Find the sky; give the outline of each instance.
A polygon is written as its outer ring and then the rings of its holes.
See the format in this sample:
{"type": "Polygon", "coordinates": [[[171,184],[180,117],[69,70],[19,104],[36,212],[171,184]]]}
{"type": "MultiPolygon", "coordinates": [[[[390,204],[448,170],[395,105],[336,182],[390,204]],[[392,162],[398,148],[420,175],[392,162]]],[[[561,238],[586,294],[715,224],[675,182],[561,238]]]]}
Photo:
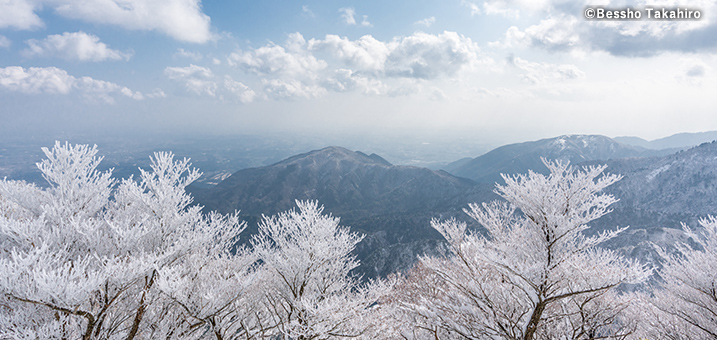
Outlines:
{"type": "Polygon", "coordinates": [[[547,0],[337,1],[63,0],[0,0],[0,134],[52,136],[75,133],[199,133],[228,135],[245,133],[422,134],[453,135],[516,142],[567,134],[601,134],[609,136],[637,136],[650,140],[677,133],[717,130],[717,1],[547,0]],[[588,8],[619,13],[640,12],[642,17],[633,20],[587,19],[588,8]],[[666,20],[653,17],[663,9],[699,13],[699,19],[666,20]]]}

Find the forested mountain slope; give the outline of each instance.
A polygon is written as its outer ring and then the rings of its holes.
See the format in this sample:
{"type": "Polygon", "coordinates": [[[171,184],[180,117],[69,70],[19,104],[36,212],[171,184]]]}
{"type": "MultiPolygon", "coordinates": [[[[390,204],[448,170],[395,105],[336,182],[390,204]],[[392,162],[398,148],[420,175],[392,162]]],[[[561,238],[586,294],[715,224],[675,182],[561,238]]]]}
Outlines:
{"type": "Polygon", "coordinates": [[[445,170],[457,176],[468,178],[478,182],[487,183],[501,182],[500,174],[514,174],[525,173],[529,170],[545,173],[545,168],[542,163],[541,156],[548,159],[568,161],[574,164],[586,161],[652,156],[669,153],[669,151],[650,150],[640,147],[619,143],[608,137],[597,135],[566,135],[564,136],[502,146],[471,160],[462,159],[445,166],[445,170]]]}
{"type": "Polygon", "coordinates": [[[329,147],[295,156],[269,166],[240,170],[213,188],[206,190],[193,189],[197,202],[205,206],[205,210],[215,210],[229,212],[240,210],[243,217],[249,221],[250,231],[255,227],[254,221],[263,214],[269,215],[292,208],[297,200],[317,200],[332,214],[341,218],[341,223],[368,235],[356,248],[362,263],[361,271],[368,276],[385,275],[397,270],[408,269],[415,261],[416,255],[428,252],[433,253],[438,247],[440,235],[429,226],[431,218],[464,217],[461,209],[471,202],[489,200],[497,197],[492,193],[493,185],[476,184],[469,180],[456,177],[444,172],[409,166],[394,166],[376,154],[368,155],[338,147],[329,147]]]}

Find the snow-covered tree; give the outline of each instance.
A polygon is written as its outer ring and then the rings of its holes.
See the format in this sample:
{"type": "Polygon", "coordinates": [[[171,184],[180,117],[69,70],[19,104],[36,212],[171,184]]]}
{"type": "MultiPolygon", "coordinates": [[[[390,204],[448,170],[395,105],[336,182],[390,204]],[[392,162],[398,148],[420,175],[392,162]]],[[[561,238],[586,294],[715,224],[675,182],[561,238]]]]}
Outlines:
{"type": "Polygon", "coordinates": [[[133,271],[144,272],[151,265],[143,258],[132,258],[113,252],[113,243],[116,239],[109,224],[105,223],[105,209],[108,204],[112,185],[111,172],[98,172],[96,168],[102,158],[95,157],[97,147],[61,145],[57,142],[52,150],[42,148],[48,158],[38,165],[49,185],[49,189],[43,190],[29,184],[4,180],[0,184],[0,198],[3,208],[0,224],[3,254],[0,260],[0,287],[10,306],[4,312],[4,331],[21,338],[35,332],[41,339],[47,331],[69,337],[87,339],[104,336],[123,323],[121,313],[114,308],[121,295],[132,286],[135,279],[133,271]],[[46,321],[53,318],[61,328],[49,330],[46,321]]]}
{"type": "Polygon", "coordinates": [[[370,324],[364,320],[371,306],[377,302],[386,286],[382,283],[359,285],[359,279],[350,273],[359,263],[351,253],[355,246],[363,237],[339,225],[339,219],[322,213],[324,208],[315,201],[297,201],[298,210],[294,209],[271,217],[265,217],[259,225],[259,233],[252,242],[268,274],[263,284],[266,290],[265,302],[273,317],[277,335],[289,339],[323,339],[361,336],[367,332],[370,324]]]}
{"type": "Polygon", "coordinates": [[[717,218],[710,216],[699,221],[702,227],[700,233],[683,224],[683,229],[687,235],[695,243],[691,245],[683,243],[676,245],[676,252],[668,255],[665,250],[661,250],[661,254],[665,260],[659,274],[663,280],[661,287],[655,289],[652,303],[659,311],[652,321],[659,337],[667,339],[717,339],[717,218]]]}
{"type": "Polygon", "coordinates": [[[383,309],[373,322],[381,324],[380,331],[386,338],[399,339],[447,339],[451,337],[450,332],[443,327],[434,316],[433,312],[427,306],[444,297],[442,292],[445,291],[445,280],[425,266],[422,262],[418,262],[406,273],[396,275],[397,282],[389,294],[382,300],[383,309]]]}
{"type": "Polygon", "coordinates": [[[265,317],[259,299],[257,283],[261,274],[255,254],[244,247],[235,248],[238,236],[245,224],[239,223],[237,215],[223,216],[212,212],[204,222],[197,225],[199,237],[193,240],[194,244],[184,256],[159,270],[157,276],[157,284],[160,291],[170,298],[172,304],[179,309],[180,318],[171,319],[166,322],[163,333],[155,330],[152,338],[170,334],[179,339],[210,337],[218,340],[239,338],[250,339],[262,333],[261,322],[265,317]]]}
{"type": "Polygon", "coordinates": [[[619,337],[631,332],[632,324],[620,316],[620,310],[631,301],[613,291],[622,283],[639,283],[647,279],[652,272],[640,264],[626,260],[613,251],[597,247],[601,243],[615,236],[624,229],[600,233],[595,236],[586,236],[587,223],[609,212],[609,206],[617,200],[612,196],[598,192],[620,179],[618,175],[604,174],[605,166],[591,166],[576,170],[567,163],[543,161],[550,171],[548,176],[532,172],[525,175],[503,176],[507,184],[497,186],[496,192],[507,201],[478,205],[473,203],[465,212],[486,229],[485,234],[468,230],[465,223],[454,220],[432,221],[432,226],[444,236],[452,254],[447,258],[421,257],[422,264],[443,280],[434,300],[417,299],[411,308],[430,322],[464,338],[475,339],[495,338],[512,339],[580,339],[619,337]]]}
{"type": "Polygon", "coordinates": [[[50,186],[45,190],[28,183],[4,180],[0,182],[0,287],[3,296],[0,311],[0,336],[21,339],[53,338],[86,339],[151,338],[152,334],[177,335],[185,320],[210,328],[214,334],[230,327],[217,321],[225,316],[226,306],[235,303],[244,292],[242,288],[227,290],[217,286],[239,283],[237,287],[247,286],[242,281],[251,274],[254,258],[246,251],[229,252],[229,247],[244,227],[235,216],[201,215],[201,207],[190,206],[192,199],[183,189],[199,176],[199,171],[190,169],[189,160],[175,161],[172,153],[156,153],[151,162],[152,171],[141,171],[139,182],[127,179],[118,184],[111,178],[111,171],[97,172],[101,158],[96,157],[97,147],[63,144],[57,142],[52,150],[43,149],[48,159],[37,165],[50,186]],[[199,294],[188,294],[198,287],[206,288],[199,294]],[[204,287],[201,279],[214,279],[211,283],[204,287]]]}

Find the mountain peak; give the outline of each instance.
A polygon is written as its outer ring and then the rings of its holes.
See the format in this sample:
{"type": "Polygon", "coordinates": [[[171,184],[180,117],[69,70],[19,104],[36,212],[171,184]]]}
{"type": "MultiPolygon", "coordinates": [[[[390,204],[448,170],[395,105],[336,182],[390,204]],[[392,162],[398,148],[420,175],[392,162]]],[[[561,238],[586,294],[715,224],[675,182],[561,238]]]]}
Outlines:
{"type": "Polygon", "coordinates": [[[454,165],[449,164],[446,168],[452,174],[485,183],[501,182],[500,173],[508,174],[525,173],[530,170],[542,172],[546,170],[541,161],[541,157],[578,163],[591,160],[601,160],[654,155],[655,152],[639,147],[621,144],[608,137],[600,135],[587,135],[573,134],[521,143],[506,145],[493,150],[468,162],[463,161],[454,165]]]}
{"type": "Polygon", "coordinates": [[[320,165],[337,164],[341,163],[346,164],[359,164],[370,165],[391,166],[392,164],[376,154],[367,155],[358,151],[352,151],[339,146],[330,146],[318,150],[314,150],[291,157],[276,164],[278,165],[282,164],[286,165],[293,164],[300,164],[305,166],[313,164],[318,166],[320,165]]]}

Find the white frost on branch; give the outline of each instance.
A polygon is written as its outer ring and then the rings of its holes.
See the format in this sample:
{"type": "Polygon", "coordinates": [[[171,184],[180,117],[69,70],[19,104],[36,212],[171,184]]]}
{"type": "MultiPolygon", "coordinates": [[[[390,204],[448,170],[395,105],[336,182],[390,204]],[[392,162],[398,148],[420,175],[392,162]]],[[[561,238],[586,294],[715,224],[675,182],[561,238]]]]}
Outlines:
{"type": "Polygon", "coordinates": [[[485,229],[485,234],[468,230],[465,223],[454,220],[443,221],[433,220],[431,224],[448,242],[452,255],[448,258],[421,257],[421,264],[437,275],[443,283],[433,299],[407,303],[408,307],[430,324],[469,339],[499,338],[510,339],[579,339],[597,337],[621,337],[635,329],[629,320],[621,319],[620,312],[629,301],[622,300],[629,296],[612,293],[622,283],[641,283],[651,275],[651,271],[638,263],[626,260],[613,251],[595,246],[615,236],[625,228],[590,236],[583,234],[589,222],[605,215],[616,198],[598,192],[621,178],[616,175],[602,174],[606,166],[592,166],[576,170],[567,163],[543,161],[550,171],[548,177],[531,171],[527,175],[503,176],[507,184],[497,186],[496,192],[507,201],[484,204],[472,204],[464,211],[485,229]]]}

